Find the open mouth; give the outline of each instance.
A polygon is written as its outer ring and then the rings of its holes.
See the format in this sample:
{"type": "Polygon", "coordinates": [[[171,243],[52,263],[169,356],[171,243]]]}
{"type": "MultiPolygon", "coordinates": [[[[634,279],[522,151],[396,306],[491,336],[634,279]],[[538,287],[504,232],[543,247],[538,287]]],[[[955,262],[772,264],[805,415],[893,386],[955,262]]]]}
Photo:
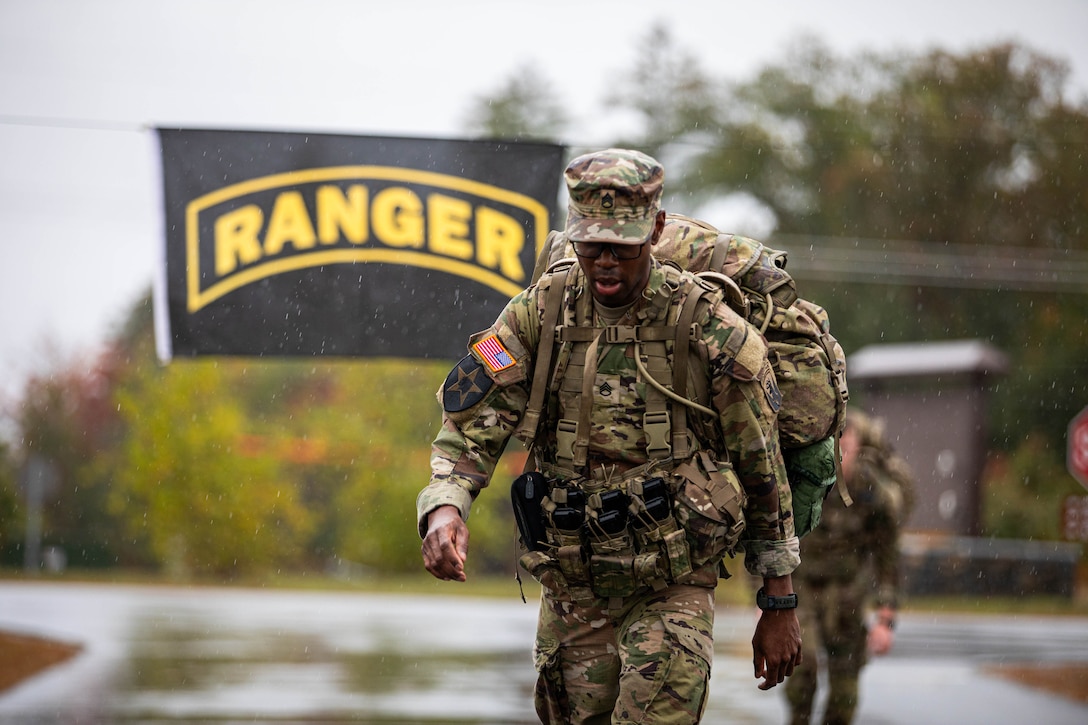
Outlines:
{"type": "Polygon", "coordinates": [[[598,278],[594,280],[594,285],[599,292],[606,294],[610,294],[618,291],[621,286],[620,280],[613,278],[598,278]]]}

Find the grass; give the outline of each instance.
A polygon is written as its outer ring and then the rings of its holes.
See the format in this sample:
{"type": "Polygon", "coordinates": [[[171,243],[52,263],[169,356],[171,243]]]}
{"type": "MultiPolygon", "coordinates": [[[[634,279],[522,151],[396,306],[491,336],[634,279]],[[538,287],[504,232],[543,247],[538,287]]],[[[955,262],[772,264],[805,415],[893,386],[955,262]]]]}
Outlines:
{"type": "MultiPolygon", "coordinates": [[[[349,578],[333,576],[320,572],[274,573],[223,578],[204,576],[172,578],[160,573],[123,569],[105,569],[71,570],[61,573],[41,573],[37,575],[28,575],[21,570],[0,569],[0,582],[80,583],[84,584],[199,587],[228,587],[314,591],[329,591],[481,596],[490,597],[518,596],[518,585],[512,574],[507,577],[495,575],[470,575],[470,581],[463,584],[440,581],[423,572],[416,574],[391,574],[360,576],[349,578]]],[[[522,577],[527,598],[539,592],[539,585],[527,575],[522,577]]]]}
{"type": "MultiPolygon", "coordinates": [[[[424,572],[405,574],[373,575],[348,578],[332,576],[322,572],[275,573],[231,578],[191,577],[182,581],[152,572],[118,569],[67,570],[63,573],[44,573],[31,577],[16,569],[0,569],[0,581],[44,582],[158,586],[209,586],[304,590],[508,598],[520,598],[519,587],[513,575],[469,573],[469,582],[459,583],[438,581],[424,572]]],[[[1066,616],[1088,616],[1088,587],[1081,586],[1076,596],[1069,598],[1050,595],[1029,595],[1021,597],[913,596],[903,602],[903,611],[979,614],[1024,614],[1066,616]]],[[[757,583],[743,571],[743,566],[737,559],[730,568],[736,574],[729,579],[720,581],[716,591],[719,606],[752,606],[757,583]]],[[[522,586],[527,601],[539,598],[540,587],[530,576],[522,575],[522,586]]]]}

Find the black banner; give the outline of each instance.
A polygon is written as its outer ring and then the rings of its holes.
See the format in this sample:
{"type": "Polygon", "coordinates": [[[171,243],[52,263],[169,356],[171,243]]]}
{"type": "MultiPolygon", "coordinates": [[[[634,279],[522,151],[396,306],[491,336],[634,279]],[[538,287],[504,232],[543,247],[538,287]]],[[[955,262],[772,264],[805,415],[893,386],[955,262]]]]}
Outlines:
{"type": "Polygon", "coordinates": [[[546,144],[351,136],[322,134],[158,129],[163,164],[166,232],[164,294],[158,294],[159,349],[163,357],[204,355],[425,357],[457,359],[465,354],[467,335],[490,325],[508,299],[527,285],[537,253],[555,222],[564,147],[546,144]]]}

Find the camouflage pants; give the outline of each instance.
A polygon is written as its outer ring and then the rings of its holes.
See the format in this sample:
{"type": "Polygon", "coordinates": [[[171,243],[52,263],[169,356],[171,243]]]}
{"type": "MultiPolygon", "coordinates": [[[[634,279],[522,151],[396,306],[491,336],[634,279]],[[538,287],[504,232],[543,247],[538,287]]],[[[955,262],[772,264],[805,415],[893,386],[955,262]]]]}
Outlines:
{"type": "Polygon", "coordinates": [[[824,657],[829,691],[825,716],[819,721],[829,725],[847,725],[852,722],[858,701],[858,678],[867,658],[866,641],[867,633],[864,621],[865,585],[860,582],[814,582],[795,577],[794,582],[799,598],[797,613],[802,630],[803,662],[785,684],[791,725],[809,725],[817,690],[820,655],[824,657]]]}
{"type": "Polygon", "coordinates": [[[715,594],[712,588],[687,585],[672,585],[659,592],[647,590],[626,598],[618,609],[607,609],[607,600],[599,600],[591,606],[580,606],[561,594],[543,588],[534,658],[538,674],[535,697],[536,711],[543,724],[581,725],[641,723],[667,725],[687,725],[699,722],[706,703],[712,657],[715,594]]]}

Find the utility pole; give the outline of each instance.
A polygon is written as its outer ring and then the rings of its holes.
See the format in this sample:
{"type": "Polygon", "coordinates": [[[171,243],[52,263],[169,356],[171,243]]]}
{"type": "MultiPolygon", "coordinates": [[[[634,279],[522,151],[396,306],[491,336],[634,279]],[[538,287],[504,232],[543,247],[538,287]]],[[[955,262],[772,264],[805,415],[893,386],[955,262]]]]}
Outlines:
{"type": "Polygon", "coordinates": [[[51,488],[55,480],[55,470],[51,464],[36,454],[31,454],[24,468],[24,487],[27,509],[27,515],[24,546],[24,568],[27,573],[36,575],[41,572],[42,559],[41,555],[42,509],[47,487],[51,488]]]}

